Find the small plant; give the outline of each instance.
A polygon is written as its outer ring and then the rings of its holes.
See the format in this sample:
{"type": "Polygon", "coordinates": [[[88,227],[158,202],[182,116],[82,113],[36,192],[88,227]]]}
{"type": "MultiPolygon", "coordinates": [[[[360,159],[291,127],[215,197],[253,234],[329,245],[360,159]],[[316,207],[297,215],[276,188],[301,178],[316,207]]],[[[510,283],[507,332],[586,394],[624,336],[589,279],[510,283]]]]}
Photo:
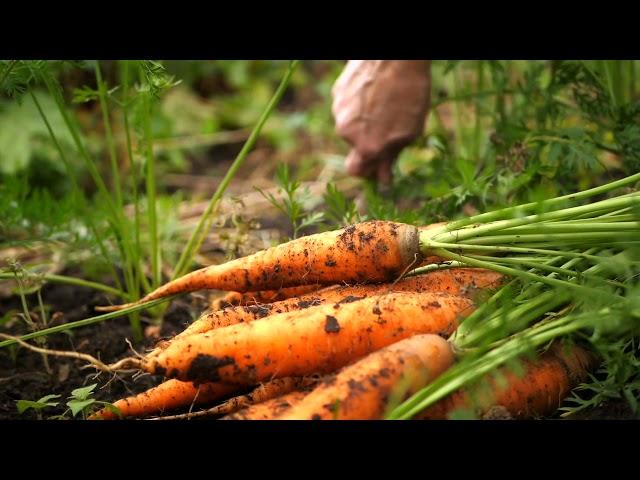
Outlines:
{"type": "Polygon", "coordinates": [[[330,222],[330,227],[336,228],[340,228],[346,225],[362,221],[354,202],[346,198],[344,194],[338,190],[335,184],[328,182],[323,198],[326,210],[325,216],[330,222]]]}
{"type": "Polygon", "coordinates": [[[309,212],[305,211],[305,201],[309,198],[310,194],[308,187],[299,192],[301,185],[300,181],[291,179],[290,171],[287,164],[281,164],[277,167],[275,180],[281,197],[280,200],[270,193],[266,193],[262,190],[256,187],[263,197],[267,199],[270,203],[288,217],[293,229],[293,239],[297,239],[301,231],[305,228],[320,224],[324,218],[323,212],[309,212]]]}
{"type": "MultiPolygon", "coordinates": [[[[92,396],[98,383],[79,388],[73,390],[66,403],[67,409],[61,414],[50,417],[50,419],[67,419],[70,412],[72,417],[76,417],[80,414],[84,420],[100,405],[104,406],[112,412],[119,416],[121,411],[111,403],[95,400],[92,396]]],[[[49,407],[55,407],[59,405],[60,401],[52,401],[60,398],[60,395],[55,395],[47,395],[36,401],[24,400],[18,400],[16,404],[19,413],[23,414],[31,409],[35,410],[39,420],[42,419],[42,410],[49,407]]]]}
{"type": "Polygon", "coordinates": [[[42,418],[42,410],[49,407],[53,407],[57,406],[59,402],[53,402],[52,400],[60,398],[60,395],[49,394],[43,397],[36,401],[26,400],[18,400],[16,403],[17,409],[20,414],[24,414],[26,412],[31,409],[35,410],[38,419],[41,420],[42,418]]]}
{"type": "Polygon", "coordinates": [[[572,397],[568,401],[574,404],[560,409],[564,418],[588,409],[596,408],[611,400],[625,400],[633,414],[640,417],[640,411],[638,403],[640,396],[640,359],[638,355],[638,338],[611,343],[599,342],[597,346],[604,359],[603,365],[596,375],[589,375],[591,381],[580,385],[574,392],[572,397]]]}

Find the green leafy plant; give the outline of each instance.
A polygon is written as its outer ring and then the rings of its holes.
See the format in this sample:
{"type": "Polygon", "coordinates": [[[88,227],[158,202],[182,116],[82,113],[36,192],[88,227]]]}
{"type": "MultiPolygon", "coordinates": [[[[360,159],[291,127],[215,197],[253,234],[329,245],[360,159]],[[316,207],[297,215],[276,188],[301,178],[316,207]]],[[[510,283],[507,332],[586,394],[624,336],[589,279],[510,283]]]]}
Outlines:
{"type": "Polygon", "coordinates": [[[335,228],[340,228],[346,225],[361,221],[355,202],[346,198],[346,196],[338,189],[334,183],[328,183],[323,198],[326,211],[324,216],[330,222],[330,227],[335,228]]]}
{"type": "Polygon", "coordinates": [[[596,347],[603,359],[602,367],[595,374],[590,374],[590,381],[582,384],[574,390],[572,397],[567,400],[572,405],[561,408],[563,418],[590,409],[595,409],[612,400],[621,400],[626,401],[632,413],[640,418],[640,411],[638,404],[640,397],[640,355],[637,338],[632,338],[615,342],[597,342],[596,347]]]}
{"type": "MultiPolygon", "coordinates": [[[[93,396],[97,383],[88,386],[74,389],[65,404],[68,407],[62,414],[51,416],[50,419],[64,420],[69,418],[69,413],[73,417],[81,416],[84,420],[98,407],[108,409],[117,415],[121,415],[119,409],[111,403],[96,400],[93,396]]],[[[36,401],[24,400],[19,400],[15,403],[19,413],[23,414],[31,409],[35,410],[39,420],[42,418],[41,411],[46,408],[59,406],[60,401],[51,401],[60,399],[61,395],[47,395],[36,401]]]]}
{"type": "Polygon", "coordinates": [[[300,190],[301,185],[300,181],[292,179],[290,173],[289,168],[287,164],[280,164],[277,169],[275,178],[279,193],[281,198],[277,198],[272,194],[256,188],[262,195],[266,199],[289,219],[293,230],[292,239],[297,238],[302,230],[309,227],[320,224],[324,218],[324,212],[308,212],[305,208],[305,201],[310,197],[310,193],[307,188],[300,190]]]}
{"type": "Polygon", "coordinates": [[[50,394],[43,397],[36,401],[24,400],[17,400],[16,405],[19,414],[23,414],[29,410],[35,410],[38,419],[42,419],[42,410],[49,407],[55,407],[60,403],[57,401],[51,401],[62,397],[59,395],[50,394]]]}

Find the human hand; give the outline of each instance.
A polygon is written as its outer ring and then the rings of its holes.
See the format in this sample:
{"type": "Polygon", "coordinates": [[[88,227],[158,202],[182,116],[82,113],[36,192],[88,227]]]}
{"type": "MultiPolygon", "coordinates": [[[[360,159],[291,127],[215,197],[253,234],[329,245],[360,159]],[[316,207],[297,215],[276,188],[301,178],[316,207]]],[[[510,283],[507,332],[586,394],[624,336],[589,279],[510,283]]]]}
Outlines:
{"type": "Polygon", "coordinates": [[[352,148],[346,159],[346,170],[351,175],[366,177],[375,177],[381,184],[390,184],[392,177],[392,165],[401,150],[415,140],[423,131],[430,102],[430,61],[384,60],[351,60],[347,65],[332,89],[333,98],[332,111],[335,119],[337,134],[351,144],[352,148]]]}

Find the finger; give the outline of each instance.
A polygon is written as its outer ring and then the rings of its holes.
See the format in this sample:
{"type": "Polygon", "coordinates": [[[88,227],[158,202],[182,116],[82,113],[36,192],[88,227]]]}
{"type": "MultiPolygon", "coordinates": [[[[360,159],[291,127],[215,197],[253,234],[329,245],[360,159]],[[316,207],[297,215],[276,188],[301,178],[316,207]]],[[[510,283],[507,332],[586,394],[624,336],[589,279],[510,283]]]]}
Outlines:
{"type": "Polygon", "coordinates": [[[349,175],[363,177],[370,177],[374,175],[375,171],[375,162],[373,162],[369,159],[365,159],[356,149],[352,149],[345,160],[345,164],[346,170],[349,175]]]}
{"type": "Polygon", "coordinates": [[[376,174],[377,176],[378,183],[382,185],[389,186],[392,182],[393,177],[392,168],[394,160],[394,156],[384,156],[378,161],[376,174]]]}

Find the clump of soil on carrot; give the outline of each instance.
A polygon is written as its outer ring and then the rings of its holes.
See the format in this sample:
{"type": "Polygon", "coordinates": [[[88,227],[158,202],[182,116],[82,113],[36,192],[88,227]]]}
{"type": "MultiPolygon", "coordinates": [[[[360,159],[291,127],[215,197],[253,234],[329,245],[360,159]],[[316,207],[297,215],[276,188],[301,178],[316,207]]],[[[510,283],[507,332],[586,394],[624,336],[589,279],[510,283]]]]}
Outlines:
{"type": "MultiPolygon", "coordinates": [[[[162,377],[146,375],[132,379],[130,375],[120,375],[117,379],[102,372],[95,380],[96,371],[92,369],[81,370],[83,362],[61,357],[48,356],[51,373],[47,373],[42,356],[23,348],[6,347],[0,350],[0,419],[36,419],[36,414],[31,410],[21,415],[17,412],[16,401],[22,399],[35,401],[48,394],[59,394],[61,406],[43,409],[43,418],[63,413],[66,408],[65,403],[72,390],[98,382],[93,399],[112,402],[122,397],[142,392],[161,382],[162,377]]],[[[140,352],[152,347],[160,338],[168,338],[183,330],[193,317],[202,307],[188,302],[200,303],[193,297],[174,300],[167,310],[158,337],[146,336],[140,342],[135,342],[128,318],[124,317],[69,331],[69,334],[56,334],[47,338],[47,348],[88,353],[108,363],[131,354],[125,339],[129,339],[136,350],[140,352]]],[[[105,295],[83,288],[65,285],[49,284],[43,287],[42,294],[44,303],[51,306],[51,312],[63,312],[63,317],[50,323],[52,326],[94,316],[93,307],[105,303],[105,295]]],[[[20,308],[20,300],[17,295],[0,301],[0,313],[20,308]]],[[[18,321],[2,331],[12,335],[19,335],[27,333],[23,323],[18,321]]],[[[38,305],[28,297],[30,305],[38,305]]],[[[151,324],[143,322],[143,328],[151,324]]]]}

